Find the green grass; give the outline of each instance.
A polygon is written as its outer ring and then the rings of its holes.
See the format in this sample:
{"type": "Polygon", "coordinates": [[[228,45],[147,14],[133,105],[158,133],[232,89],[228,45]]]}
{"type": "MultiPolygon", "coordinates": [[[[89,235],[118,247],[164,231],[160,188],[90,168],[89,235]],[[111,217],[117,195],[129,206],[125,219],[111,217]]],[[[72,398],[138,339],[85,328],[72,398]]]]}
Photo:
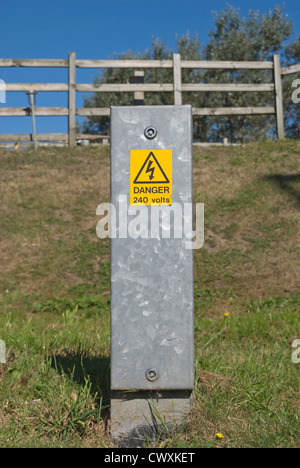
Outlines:
{"type": "Polygon", "coordinates": [[[263,301],[252,301],[243,315],[230,316],[224,320],[223,324],[213,321],[207,331],[203,332],[208,324],[206,319],[199,320],[197,327],[199,335],[197,368],[211,372],[215,375],[227,376],[225,382],[217,378],[212,387],[206,384],[201,389],[201,370],[200,374],[200,389],[196,392],[200,404],[199,413],[203,410],[211,425],[214,420],[216,432],[220,432],[225,436],[222,445],[230,447],[294,447],[299,443],[300,428],[299,419],[299,369],[292,363],[289,340],[300,333],[299,318],[299,294],[290,298],[275,298],[263,301]],[[212,329],[215,333],[215,339],[205,346],[204,342],[212,337],[212,329]],[[205,335],[201,338],[201,331],[205,335]]]}
{"type": "MultiPolygon", "coordinates": [[[[96,206],[109,198],[109,152],[107,148],[89,148],[51,149],[21,152],[1,152],[0,185],[1,206],[0,211],[0,338],[6,342],[8,363],[0,365],[0,447],[111,447],[109,430],[110,378],[110,244],[96,237],[96,206]]],[[[299,253],[299,216],[300,184],[299,164],[300,142],[284,141],[279,143],[268,142],[240,147],[194,149],[194,201],[205,203],[205,245],[194,254],[195,342],[195,379],[194,402],[187,426],[157,444],[164,447],[298,447],[300,438],[299,413],[299,364],[292,363],[293,341],[300,338],[299,253]],[[216,433],[221,433],[225,438],[218,439],[216,433]]]]}
{"type": "Polygon", "coordinates": [[[50,444],[58,447],[62,443],[78,446],[85,445],[85,440],[90,437],[92,426],[98,427],[104,419],[109,401],[109,314],[107,306],[99,296],[81,296],[75,299],[54,298],[43,303],[36,303],[30,317],[22,317],[15,308],[1,319],[0,335],[8,348],[8,362],[1,382],[0,395],[1,406],[0,413],[7,415],[5,430],[0,433],[0,446],[11,446],[6,435],[13,431],[15,435],[13,446],[33,446],[39,442],[42,446],[50,444]],[[14,354],[10,362],[10,353],[14,354]]]}

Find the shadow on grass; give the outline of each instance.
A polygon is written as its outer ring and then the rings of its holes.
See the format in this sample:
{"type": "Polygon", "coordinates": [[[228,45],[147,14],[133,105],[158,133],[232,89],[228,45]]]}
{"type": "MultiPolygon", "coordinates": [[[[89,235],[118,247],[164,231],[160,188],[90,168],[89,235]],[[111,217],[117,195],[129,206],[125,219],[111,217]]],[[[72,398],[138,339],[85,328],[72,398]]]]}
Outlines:
{"type": "Polygon", "coordinates": [[[73,381],[80,385],[84,386],[88,380],[91,385],[91,393],[95,396],[96,394],[96,401],[100,402],[102,398],[102,405],[110,405],[110,357],[105,355],[94,356],[90,356],[80,353],[80,351],[64,350],[51,356],[51,365],[59,374],[68,376],[73,381]]]}
{"type": "Polygon", "coordinates": [[[291,198],[292,198],[296,201],[297,205],[300,205],[300,174],[283,175],[281,174],[274,174],[270,175],[264,176],[264,180],[271,182],[276,185],[283,191],[291,198]]]}

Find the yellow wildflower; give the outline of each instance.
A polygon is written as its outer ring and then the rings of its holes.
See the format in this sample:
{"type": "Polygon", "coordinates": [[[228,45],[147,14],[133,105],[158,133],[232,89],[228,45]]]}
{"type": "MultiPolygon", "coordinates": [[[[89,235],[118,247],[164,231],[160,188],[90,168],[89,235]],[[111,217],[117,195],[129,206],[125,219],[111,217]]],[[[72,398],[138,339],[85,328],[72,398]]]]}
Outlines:
{"type": "Polygon", "coordinates": [[[221,433],[217,433],[216,436],[218,439],[223,439],[224,437],[221,433]]]}

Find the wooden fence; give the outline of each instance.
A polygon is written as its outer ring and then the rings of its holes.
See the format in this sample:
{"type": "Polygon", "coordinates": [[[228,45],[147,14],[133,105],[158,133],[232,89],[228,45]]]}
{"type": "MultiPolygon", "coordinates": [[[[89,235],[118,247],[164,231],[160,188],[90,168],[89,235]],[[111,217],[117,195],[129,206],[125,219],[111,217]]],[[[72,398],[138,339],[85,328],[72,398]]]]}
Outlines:
{"type": "MultiPolygon", "coordinates": [[[[70,146],[75,146],[76,140],[85,139],[94,140],[107,139],[107,136],[76,134],[76,116],[110,116],[110,108],[76,108],[76,92],[172,92],[174,96],[174,105],[182,105],[182,93],[187,91],[200,92],[272,92],[274,96],[274,106],[265,107],[239,107],[205,108],[193,108],[193,115],[201,116],[255,115],[270,114],[276,116],[278,138],[281,139],[285,137],[282,92],[282,75],[300,72],[300,65],[281,68],[279,55],[275,54],[272,61],[259,62],[205,61],[181,60],[180,54],[174,54],[172,60],[77,60],[75,53],[71,52],[68,60],[58,59],[0,59],[0,67],[51,67],[68,68],[68,83],[5,83],[5,92],[15,91],[26,92],[33,91],[40,92],[45,91],[68,92],[68,107],[35,107],[35,116],[68,116],[68,134],[60,133],[37,134],[38,141],[46,141],[50,142],[59,141],[64,142],[70,146]],[[124,68],[137,69],[164,68],[173,69],[173,83],[84,84],[76,83],[76,68],[124,68]],[[273,82],[256,84],[188,83],[182,83],[181,74],[182,69],[217,69],[238,70],[242,69],[255,70],[273,70],[273,82]]],[[[27,116],[32,114],[30,108],[18,107],[0,107],[0,116],[27,116]]],[[[0,134],[0,142],[32,141],[32,134],[0,134]]]]}

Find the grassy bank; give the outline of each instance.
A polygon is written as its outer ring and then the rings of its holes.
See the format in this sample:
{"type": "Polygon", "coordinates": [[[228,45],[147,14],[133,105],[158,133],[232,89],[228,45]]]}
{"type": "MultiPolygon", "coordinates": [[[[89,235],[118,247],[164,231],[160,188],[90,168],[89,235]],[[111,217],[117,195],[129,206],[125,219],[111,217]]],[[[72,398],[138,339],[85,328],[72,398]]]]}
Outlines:
{"type": "MultiPolygon", "coordinates": [[[[109,420],[109,376],[110,244],[96,237],[96,206],[109,200],[109,148],[84,147],[72,149],[62,148],[10,152],[0,151],[0,265],[0,337],[7,345],[7,364],[0,364],[0,447],[64,447],[110,447],[109,420]]],[[[300,250],[299,231],[300,183],[299,164],[300,142],[283,141],[235,148],[194,148],[194,201],[205,203],[205,246],[195,253],[195,366],[196,380],[194,404],[186,430],[171,435],[161,446],[178,447],[299,447],[299,364],[292,362],[292,342],[300,336],[299,254],[300,250]]]]}

